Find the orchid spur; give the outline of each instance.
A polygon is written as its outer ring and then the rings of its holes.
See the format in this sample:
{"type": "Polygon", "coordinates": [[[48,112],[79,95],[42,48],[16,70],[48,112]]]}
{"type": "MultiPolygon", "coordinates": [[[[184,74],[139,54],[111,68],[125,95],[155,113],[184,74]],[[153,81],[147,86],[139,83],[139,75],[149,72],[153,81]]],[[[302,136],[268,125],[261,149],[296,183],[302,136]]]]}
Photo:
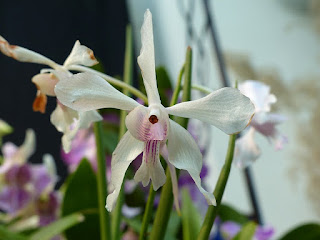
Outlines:
{"type": "Polygon", "coordinates": [[[108,211],[112,211],[118,197],[126,170],[130,164],[143,151],[143,162],[133,178],[138,182],[142,182],[145,187],[152,180],[154,191],[164,184],[166,180],[166,175],[159,159],[159,152],[167,162],[171,174],[175,203],[178,198],[176,173],[174,167],[187,170],[197,186],[206,199],[208,204],[215,205],[215,199],[213,195],[202,188],[199,174],[202,167],[202,156],[196,143],[188,131],[175,122],[169,119],[169,114],[189,118],[195,118],[213,125],[219,128],[228,134],[239,132],[246,127],[254,113],[254,107],[250,100],[234,88],[224,88],[214,92],[204,98],[193,101],[180,103],[166,109],[161,103],[156,81],[152,17],[148,9],[145,14],[141,32],[142,47],[138,60],[147,94],[149,106],[145,107],[117,90],[99,76],[88,73],[79,73],[66,80],[61,79],[54,89],[59,100],[65,105],[78,111],[89,111],[104,108],[115,108],[129,111],[126,120],[126,126],[128,130],[122,138],[113,153],[111,167],[111,193],[107,196],[106,207],[108,211]]]}
{"type": "MultiPolygon", "coordinates": [[[[37,94],[33,104],[33,110],[36,111],[45,112],[47,101],[47,96],[55,96],[54,89],[56,84],[62,76],[67,77],[73,76],[70,70],[76,67],[82,67],[79,65],[92,66],[98,63],[94,56],[93,51],[85,46],[81,45],[79,41],[76,41],[70,54],[65,61],[63,65],[58,64],[46,57],[40,54],[25,48],[19,46],[11,45],[0,35],[0,51],[5,55],[13,58],[18,61],[42,64],[50,66],[53,69],[43,69],[40,74],[35,75],[32,79],[32,82],[37,86],[37,94]]],[[[78,112],[63,105],[57,100],[57,106],[51,115],[51,122],[56,128],[60,132],[64,134],[62,138],[63,147],[65,152],[69,152],[71,147],[71,142],[79,128],[87,128],[93,122],[102,120],[101,116],[96,111],[82,112],[78,112]]]]}

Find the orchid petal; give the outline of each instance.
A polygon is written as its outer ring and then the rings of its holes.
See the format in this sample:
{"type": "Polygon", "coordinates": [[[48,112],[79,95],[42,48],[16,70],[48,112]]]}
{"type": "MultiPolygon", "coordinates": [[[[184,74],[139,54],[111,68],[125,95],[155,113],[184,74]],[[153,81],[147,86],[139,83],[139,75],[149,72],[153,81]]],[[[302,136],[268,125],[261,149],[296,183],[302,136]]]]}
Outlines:
{"type": "Polygon", "coordinates": [[[169,168],[172,184],[172,188],[174,199],[174,204],[177,212],[180,214],[179,196],[178,187],[178,182],[177,177],[176,170],[173,165],[169,162],[168,157],[168,150],[166,145],[164,143],[161,149],[161,154],[166,161],[167,165],[169,168]]]}
{"type": "Polygon", "coordinates": [[[59,100],[65,105],[73,109],[80,111],[86,111],[99,109],[104,108],[113,108],[130,111],[139,105],[137,102],[123,94],[112,86],[106,81],[102,78],[98,76],[91,73],[79,73],[67,78],[61,79],[55,88],[55,92],[59,100]]]}
{"type": "Polygon", "coordinates": [[[126,120],[126,125],[131,134],[136,138],[142,141],[154,140],[158,140],[162,141],[166,139],[169,122],[168,114],[163,110],[161,110],[161,106],[154,106],[148,108],[141,105],[134,109],[127,115],[126,120]]]}
{"type": "Polygon", "coordinates": [[[92,66],[98,63],[97,59],[96,59],[92,50],[85,46],[80,44],[79,40],[78,39],[75,43],[73,48],[70,54],[63,64],[63,66],[67,66],[77,64],[87,66],[92,66]]]}
{"type": "Polygon", "coordinates": [[[15,162],[20,163],[25,163],[30,156],[35,152],[36,139],[35,132],[31,129],[27,129],[26,134],[26,136],[24,142],[19,148],[17,152],[16,152],[14,156],[15,162]]]}
{"type": "Polygon", "coordinates": [[[52,113],[50,119],[51,122],[56,128],[59,132],[65,132],[74,121],[74,120],[78,118],[78,112],[70,108],[63,105],[58,101],[57,100],[57,105],[55,110],[52,113]]]}
{"type": "Polygon", "coordinates": [[[62,142],[63,148],[65,153],[69,153],[71,150],[71,146],[72,142],[76,135],[79,129],[85,129],[90,127],[91,123],[95,122],[100,121],[103,119],[102,117],[97,111],[93,110],[94,111],[80,112],[79,113],[79,119],[75,120],[74,124],[70,125],[68,129],[64,132],[64,134],[62,138],[62,142]]]}
{"type": "Polygon", "coordinates": [[[169,162],[177,168],[187,170],[194,181],[197,187],[207,200],[208,204],[212,205],[216,205],[216,200],[212,193],[208,192],[202,188],[200,174],[202,166],[202,156],[200,152],[199,148],[190,133],[174,121],[170,120],[170,125],[168,139],[168,158],[169,162]]]}
{"type": "Polygon", "coordinates": [[[284,144],[286,144],[288,141],[287,137],[283,135],[277,130],[276,125],[283,123],[286,119],[287,118],[282,115],[278,114],[270,114],[272,113],[263,114],[261,113],[254,117],[252,123],[252,127],[253,127],[259,132],[263,135],[268,138],[268,140],[274,144],[276,150],[279,150],[283,148],[284,144]]]}
{"type": "Polygon", "coordinates": [[[32,196],[30,193],[23,189],[15,187],[11,187],[5,186],[5,187],[1,189],[0,196],[0,209],[10,214],[14,214],[18,211],[23,208],[32,200],[32,196]]]}
{"type": "Polygon", "coordinates": [[[39,90],[38,90],[32,106],[34,112],[38,112],[38,111],[42,113],[45,113],[46,109],[47,101],[47,96],[44,94],[39,90]]]}
{"type": "Polygon", "coordinates": [[[47,65],[52,67],[57,65],[56,63],[44,56],[33,51],[29,50],[25,48],[14,45],[10,45],[7,41],[7,40],[0,36],[0,51],[5,55],[14,59],[22,62],[26,62],[42,64],[47,65]]]}
{"type": "Polygon", "coordinates": [[[226,87],[213,92],[205,97],[194,101],[183,102],[175,105],[171,107],[166,108],[167,112],[170,114],[182,117],[190,118],[194,118],[213,125],[217,127],[226,133],[231,134],[239,132],[247,126],[251,119],[254,113],[254,106],[251,102],[250,99],[241,94],[239,90],[232,88],[226,87]]]}
{"type": "Polygon", "coordinates": [[[154,104],[158,104],[161,102],[157,87],[155,67],[154,44],[153,36],[152,15],[148,8],[144,15],[144,21],[141,30],[141,39],[142,45],[141,49],[140,54],[137,60],[140,67],[144,83],[148,97],[149,105],[154,104]]]}
{"type": "Polygon", "coordinates": [[[107,198],[106,203],[106,208],[110,213],[114,207],[119,194],[125,173],[128,167],[133,160],[143,151],[144,147],[144,143],[136,139],[131,135],[128,130],[121,139],[112,155],[111,168],[111,179],[110,183],[111,189],[110,193],[107,198]]]}
{"type": "Polygon", "coordinates": [[[42,93],[48,96],[55,96],[54,89],[55,86],[59,80],[55,76],[54,74],[50,73],[45,73],[41,74],[39,74],[35,75],[32,79],[32,82],[36,85],[37,89],[41,91],[41,93],[42,93]]]}
{"type": "Polygon", "coordinates": [[[258,159],[261,153],[260,149],[256,144],[254,138],[255,129],[251,126],[248,131],[242,136],[236,140],[235,150],[234,155],[234,162],[236,166],[242,169],[243,169],[249,166],[258,159]]]}
{"type": "Polygon", "coordinates": [[[270,94],[270,87],[267,85],[263,83],[256,81],[251,80],[247,80],[239,85],[239,89],[245,96],[249,97],[255,106],[256,110],[256,112],[269,112],[271,108],[271,104],[275,103],[277,101],[276,97],[272,94],[270,94]]]}
{"type": "Polygon", "coordinates": [[[137,171],[134,177],[135,182],[142,182],[142,184],[145,188],[149,183],[150,179],[152,180],[153,188],[155,191],[159,189],[165,182],[166,180],[166,176],[163,168],[160,161],[159,157],[159,153],[160,141],[154,140],[150,140],[152,141],[146,141],[144,145],[143,158],[141,165],[137,171]]]}

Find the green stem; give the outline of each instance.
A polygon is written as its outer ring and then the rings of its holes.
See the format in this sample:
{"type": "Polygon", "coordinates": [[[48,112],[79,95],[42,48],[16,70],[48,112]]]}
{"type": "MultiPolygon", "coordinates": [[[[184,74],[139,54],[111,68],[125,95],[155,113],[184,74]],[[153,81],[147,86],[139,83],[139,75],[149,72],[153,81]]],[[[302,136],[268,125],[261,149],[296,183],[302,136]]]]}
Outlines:
{"type": "MultiPolygon", "coordinates": [[[[172,180],[171,180],[169,168],[166,168],[166,182],[162,189],[161,193],[160,200],[157,210],[150,237],[153,240],[164,239],[173,204],[172,184],[172,180]]],[[[184,79],[183,90],[182,101],[189,101],[191,93],[191,79],[192,71],[191,73],[192,65],[192,51],[190,47],[188,47],[186,55],[186,59],[184,67],[184,79]]],[[[178,123],[186,129],[188,124],[188,119],[183,118],[175,118],[177,123],[178,123]]],[[[177,176],[179,175],[177,172],[177,176]]]]}
{"type": "Polygon", "coordinates": [[[233,159],[235,144],[236,138],[236,134],[230,135],[228,149],[225,161],[225,163],[220,173],[214,192],[214,196],[216,197],[217,205],[218,206],[209,206],[203,223],[199,233],[198,240],[207,240],[209,237],[209,235],[218,211],[221,204],[221,202],[224,192],[229,176],[233,159]]]}
{"type": "Polygon", "coordinates": [[[105,208],[105,203],[107,191],[106,172],[105,154],[103,146],[102,133],[102,124],[101,122],[98,122],[94,123],[94,130],[96,143],[97,155],[97,175],[98,197],[98,203],[100,223],[100,239],[102,240],[106,240],[111,239],[111,237],[109,215],[106,209],[105,208]]]}
{"type": "Polygon", "coordinates": [[[197,90],[206,94],[209,94],[213,92],[213,90],[207,87],[201,85],[195,84],[193,84],[192,87],[192,89],[197,90]]]}
{"type": "Polygon", "coordinates": [[[147,232],[150,220],[152,216],[152,212],[154,199],[155,197],[156,191],[153,190],[153,186],[154,185],[150,184],[148,200],[147,199],[147,204],[145,210],[143,218],[141,230],[140,231],[139,240],[143,240],[146,239],[147,236],[147,232]]]}
{"type": "MultiPolygon", "coordinates": [[[[153,186],[151,183],[149,191],[149,194],[146,207],[144,213],[142,225],[140,233],[139,240],[141,240],[146,239],[149,223],[152,216],[153,204],[156,191],[153,190],[153,186]]],[[[171,99],[170,106],[172,106],[176,104],[178,100],[179,95],[181,88],[182,77],[184,72],[184,66],[182,66],[177,81],[173,95],[171,99]]],[[[170,180],[171,182],[170,174],[167,169],[167,182],[169,178],[170,180]]]]}
{"type": "Polygon", "coordinates": [[[67,67],[69,68],[67,69],[82,72],[87,72],[92,73],[101,77],[113,85],[127,90],[134,95],[139,98],[141,98],[147,105],[148,101],[147,96],[137,89],[126,83],[110,76],[103,73],[87,67],[78,65],[72,65],[67,67]]]}
{"type": "MultiPolygon", "coordinates": [[[[133,54],[132,33],[132,29],[130,25],[128,25],[126,29],[126,47],[125,51],[124,72],[124,76],[123,78],[125,83],[129,85],[132,81],[133,71],[133,60],[132,62],[133,54]]],[[[121,212],[122,206],[124,202],[124,183],[123,183],[120,191],[117,203],[114,210],[113,209],[112,218],[112,232],[113,240],[120,240],[120,234],[121,212]]],[[[120,113],[120,121],[119,140],[119,142],[124,134],[125,134],[126,130],[125,119],[127,115],[126,111],[121,110],[120,113]]],[[[128,89],[123,89],[123,93],[128,96],[130,94],[129,93],[128,89]]]]}

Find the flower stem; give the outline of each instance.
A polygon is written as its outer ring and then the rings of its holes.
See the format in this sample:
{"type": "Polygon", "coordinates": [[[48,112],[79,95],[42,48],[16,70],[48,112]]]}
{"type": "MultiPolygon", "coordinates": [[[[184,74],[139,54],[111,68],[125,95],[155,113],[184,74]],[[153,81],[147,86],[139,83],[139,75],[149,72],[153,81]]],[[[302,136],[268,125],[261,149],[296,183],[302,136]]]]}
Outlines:
{"type": "MultiPolygon", "coordinates": [[[[128,25],[126,29],[126,47],[125,51],[124,72],[124,76],[123,78],[125,83],[129,85],[132,81],[133,71],[133,60],[132,62],[133,54],[132,33],[132,29],[130,25],[128,25]]],[[[112,214],[112,234],[113,240],[120,240],[120,230],[121,216],[121,212],[122,206],[124,202],[124,183],[123,183],[120,191],[117,203],[114,210],[112,214]]],[[[119,137],[119,141],[125,133],[126,131],[125,119],[127,115],[127,112],[121,109],[120,114],[120,124],[119,137]]],[[[123,89],[123,93],[128,96],[129,92],[128,89],[123,89]]]]}
{"type": "MultiPolygon", "coordinates": [[[[157,192],[153,190],[153,186],[151,183],[149,191],[149,194],[146,207],[144,213],[142,225],[140,233],[139,240],[147,239],[146,238],[147,232],[150,220],[152,216],[152,212],[154,199],[156,193],[157,192]]],[[[184,71],[184,65],[183,65],[180,71],[174,92],[171,99],[170,106],[172,106],[176,104],[178,100],[178,98],[181,88],[181,84],[184,71]]],[[[170,175],[167,171],[167,182],[169,178],[171,181],[170,175]]]]}
{"type": "Polygon", "coordinates": [[[96,70],[83,66],[76,65],[72,65],[67,67],[69,68],[67,69],[82,72],[87,72],[95,74],[101,77],[113,85],[127,90],[134,95],[139,98],[141,98],[147,105],[148,101],[147,96],[137,89],[126,83],[110,76],[96,70]]]}
{"type": "MultiPolygon", "coordinates": [[[[173,204],[172,185],[172,180],[171,180],[169,168],[167,168],[166,173],[166,182],[162,189],[160,199],[152,229],[150,239],[155,240],[164,239],[173,204]]],[[[185,65],[184,66],[184,79],[183,90],[182,101],[189,101],[191,93],[191,83],[192,55],[192,51],[189,46],[187,49],[185,65]]],[[[175,118],[177,123],[187,129],[188,119],[183,118],[175,118]]]]}
{"type": "Polygon", "coordinates": [[[206,94],[209,94],[213,92],[213,90],[207,87],[201,85],[195,84],[193,84],[192,87],[192,89],[197,90],[206,94]]]}
{"type": "Polygon", "coordinates": [[[236,134],[230,135],[228,149],[225,161],[225,163],[221,171],[215,188],[213,193],[216,198],[217,204],[217,206],[209,206],[203,223],[198,236],[198,240],[207,240],[209,237],[209,235],[215,219],[220,206],[223,195],[229,176],[233,159],[234,151],[235,146],[236,134]]]}
{"type": "Polygon", "coordinates": [[[153,186],[154,185],[150,184],[149,193],[146,207],[144,213],[141,230],[140,231],[139,240],[143,240],[146,239],[147,235],[147,232],[150,220],[152,216],[152,212],[154,199],[155,197],[156,191],[153,190],[153,186]]]}
{"type": "Polygon", "coordinates": [[[111,239],[111,237],[109,215],[106,209],[105,208],[105,203],[107,190],[106,173],[105,153],[104,151],[102,139],[102,124],[101,122],[98,122],[94,123],[94,130],[96,143],[97,157],[97,175],[98,197],[98,203],[100,223],[100,239],[103,240],[107,240],[111,239]]]}

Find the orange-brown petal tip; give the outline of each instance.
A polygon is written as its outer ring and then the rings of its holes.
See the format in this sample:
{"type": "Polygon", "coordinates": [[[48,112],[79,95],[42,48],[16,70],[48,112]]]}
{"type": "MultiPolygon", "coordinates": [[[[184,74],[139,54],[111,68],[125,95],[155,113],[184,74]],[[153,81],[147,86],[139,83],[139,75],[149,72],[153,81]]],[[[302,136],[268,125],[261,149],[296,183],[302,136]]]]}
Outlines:
{"type": "Polygon", "coordinates": [[[38,112],[36,111],[43,113],[45,113],[47,102],[47,97],[46,95],[41,93],[39,90],[37,93],[37,95],[33,103],[33,111],[38,112]]]}

